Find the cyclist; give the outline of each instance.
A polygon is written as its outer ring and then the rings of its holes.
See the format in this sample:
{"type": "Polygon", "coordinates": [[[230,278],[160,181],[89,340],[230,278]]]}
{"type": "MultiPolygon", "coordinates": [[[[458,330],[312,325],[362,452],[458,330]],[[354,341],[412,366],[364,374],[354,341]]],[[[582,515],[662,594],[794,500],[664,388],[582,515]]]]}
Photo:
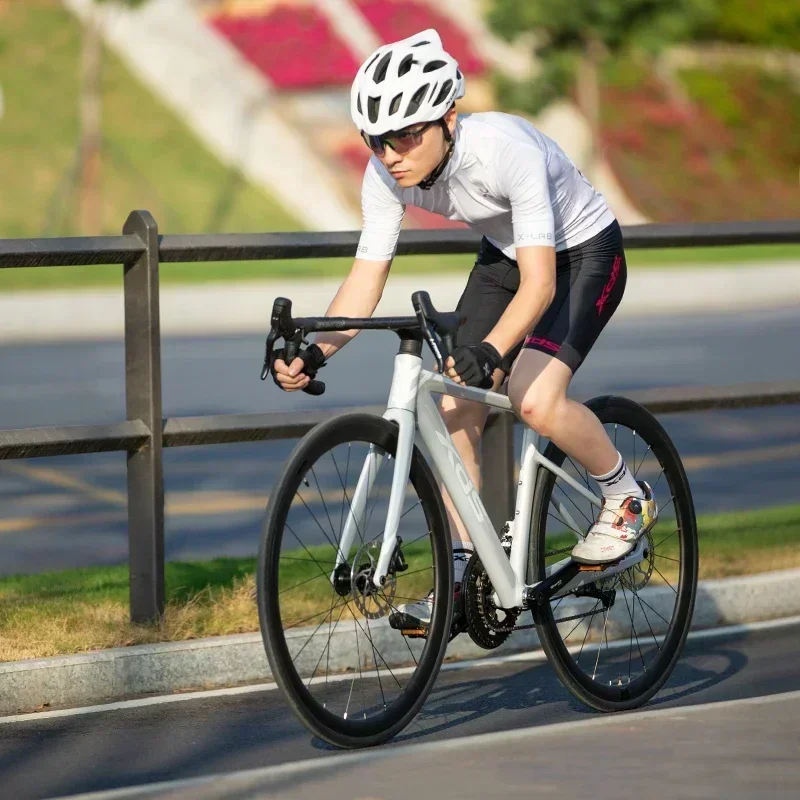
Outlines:
{"type": "MultiPolygon", "coordinates": [[[[460,384],[497,389],[507,380],[507,394],[520,418],[582,465],[601,487],[604,505],[597,520],[571,553],[574,560],[584,564],[604,564],[624,558],[655,522],[658,508],[650,486],[636,481],[594,413],[566,396],[569,383],[621,301],[626,281],[626,263],[620,226],[603,198],[584,177],[556,143],[520,117],[497,112],[477,113],[458,119],[454,101],[464,96],[464,78],[456,62],[443,48],[438,32],[432,29],[378,48],[359,69],[351,89],[351,116],[372,153],[362,184],[363,227],[354,263],[326,313],[330,316],[370,317],[379,303],[391,265],[406,205],[417,206],[466,224],[483,235],[480,251],[457,307],[465,319],[457,334],[455,350],[445,364],[447,376],[460,384]]],[[[441,409],[449,431],[474,485],[480,486],[479,442],[489,410],[483,405],[443,395],[441,409]]],[[[276,360],[275,380],[286,392],[304,388],[322,365],[357,333],[322,334],[290,365],[276,360]]],[[[445,491],[452,535],[457,596],[466,560],[474,547],[445,491]]],[[[431,598],[404,609],[403,627],[424,627],[430,619],[431,598]]]]}

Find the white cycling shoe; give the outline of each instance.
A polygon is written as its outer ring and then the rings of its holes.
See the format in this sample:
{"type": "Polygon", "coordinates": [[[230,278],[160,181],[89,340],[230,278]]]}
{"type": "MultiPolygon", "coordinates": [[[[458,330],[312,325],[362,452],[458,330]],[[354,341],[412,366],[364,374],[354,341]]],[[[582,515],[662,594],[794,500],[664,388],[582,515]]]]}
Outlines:
{"type": "Polygon", "coordinates": [[[658,515],[658,507],[651,487],[645,481],[637,481],[644,494],[644,499],[627,497],[616,507],[609,506],[604,498],[602,502],[602,509],[596,522],[590,529],[586,537],[573,548],[571,555],[573,561],[581,564],[594,565],[616,562],[632,552],[640,538],[648,533],[656,523],[658,515]]]}

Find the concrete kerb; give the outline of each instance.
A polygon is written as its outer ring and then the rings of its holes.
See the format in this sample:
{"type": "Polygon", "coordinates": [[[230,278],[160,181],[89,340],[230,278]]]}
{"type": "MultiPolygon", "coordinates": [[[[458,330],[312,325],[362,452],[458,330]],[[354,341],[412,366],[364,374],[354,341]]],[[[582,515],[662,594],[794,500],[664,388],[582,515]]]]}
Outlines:
{"type": "MultiPolygon", "coordinates": [[[[47,707],[84,705],[150,694],[269,682],[272,677],[259,633],[119,648],[78,655],[30,660],[0,665],[0,714],[22,713],[47,707]]],[[[692,629],[698,630],[800,615],[800,568],[750,576],[706,581],[699,584],[692,629]]],[[[471,660],[493,655],[507,655],[539,649],[535,630],[519,631],[497,650],[487,651],[476,646],[466,635],[458,636],[448,647],[447,660],[471,660]]],[[[383,656],[393,668],[408,662],[408,648],[379,621],[371,624],[370,632],[383,656]]],[[[351,622],[338,625],[331,648],[331,660],[351,664],[355,636],[363,636],[351,622]]],[[[655,609],[669,601],[669,588],[652,587],[646,600],[655,609]]],[[[622,605],[609,616],[609,630],[621,622],[626,609],[622,605]]],[[[313,666],[319,658],[319,650],[312,652],[313,644],[303,652],[303,659],[313,666]]],[[[573,635],[582,638],[585,629],[579,627],[573,635]]],[[[305,641],[302,630],[295,637],[300,644],[305,641]]],[[[360,653],[370,653],[372,648],[361,646],[360,653]]]]}

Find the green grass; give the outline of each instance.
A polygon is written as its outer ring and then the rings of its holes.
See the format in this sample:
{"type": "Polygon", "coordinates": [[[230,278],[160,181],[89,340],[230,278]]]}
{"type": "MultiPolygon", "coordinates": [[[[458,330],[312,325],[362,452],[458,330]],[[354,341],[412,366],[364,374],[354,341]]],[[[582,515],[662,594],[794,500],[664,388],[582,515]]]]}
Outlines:
{"type": "MultiPolygon", "coordinates": [[[[128,571],[126,566],[92,568],[35,575],[15,576],[0,579],[0,662],[151,642],[178,640],[259,630],[255,605],[250,595],[256,563],[254,558],[220,559],[207,562],[166,564],[167,607],[164,620],[158,625],[132,625],[128,619],[128,571]]],[[[746,512],[700,516],[700,579],[719,578],[800,566],[800,504],[746,512]]],[[[428,550],[420,544],[407,553],[409,574],[398,594],[416,597],[425,593],[430,579],[428,550]]],[[[329,597],[321,582],[310,581],[298,591],[282,594],[282,614],[299,620],[307,608],[319,608],[321,590],[329,597]]],[[[297,551],[302,561],[282,565],[282,588],[295,587],[313,577],[318,568],[308,561],[307,551],[297,551]]],[[[325,562],[333,560],[330,547],[312,548],[314,557],[325,562]]],[[[671,556],[677,555],[673,541],[658,547],[658,552],[671,556]]],[[[669,521],[665,519],[655,529],[656,536],[669,534],[669,521]]],[[[671,576],[664,564],[658,564],[667,579],[671,576]]],[[[552,541],[557,547],[569,543],[568,539],[552,541]]]]}
{"type": "MultiPolygon", "coordinates": [[[[75,212],[78,205],[70,177],[79,137],[79,81],[81,26],[59,2],[25,1],[0,4],[0,74],[5,100],[5,112],[0,124],[0,172],[3,201],[0,205],[0,237],[12,238],[79,234],[75,212]]],[[[276,202],[218,161],[171,110],[162,104],[130,74],[113,53],[106,50],[103,69],[102,231],[117,234],[132,208],[146,208],[154,214],[162,231],[174,233],[238,231],[297,230],[302,226],[276,202]]],[[[47,280],[52,274],[41,273],[35,280],[47,280]]],[[[78,272],[73,279],[80,283],[87,281],[78,272]]]]}

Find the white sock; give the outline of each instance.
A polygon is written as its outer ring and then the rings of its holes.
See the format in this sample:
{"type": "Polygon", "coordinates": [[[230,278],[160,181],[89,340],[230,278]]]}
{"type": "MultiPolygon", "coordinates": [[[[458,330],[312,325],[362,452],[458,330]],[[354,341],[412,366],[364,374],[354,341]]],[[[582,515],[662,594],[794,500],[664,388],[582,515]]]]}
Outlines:
{"type": "Polygon", "coordinates": [[[620,454],[616,466],[603,476],[590,475],[599,483],[604,498],[613,505],[619,505],[625,498],[630,497],[644,498],[644,494],[627,467],[620,454]]]}
{"type": "Polygon", "coordinates": [[[452,544],[453,550],[454,584],[461,583],[467,563],[474,550],[474,545],[470,542],[465,542],[457,540],[453,540],[452,544]]]}

